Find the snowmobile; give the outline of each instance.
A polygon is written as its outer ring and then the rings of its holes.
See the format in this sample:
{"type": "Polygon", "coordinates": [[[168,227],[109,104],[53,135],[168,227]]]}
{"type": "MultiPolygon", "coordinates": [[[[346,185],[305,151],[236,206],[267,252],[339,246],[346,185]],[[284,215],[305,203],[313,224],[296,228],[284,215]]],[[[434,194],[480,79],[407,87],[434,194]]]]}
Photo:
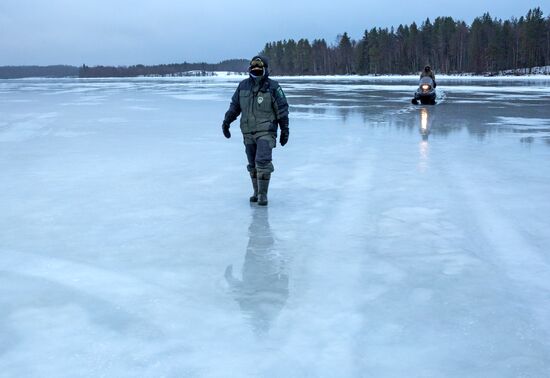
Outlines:
{"type": "Polygon", "coordinates": [[[426,76],[420,79],[419,87],[415,93],[412,100],[412,104],[417,105],[419,102],[423,105],[435,105],[436,101],[436,93],[433,80],[430,77],[426,76]]]}

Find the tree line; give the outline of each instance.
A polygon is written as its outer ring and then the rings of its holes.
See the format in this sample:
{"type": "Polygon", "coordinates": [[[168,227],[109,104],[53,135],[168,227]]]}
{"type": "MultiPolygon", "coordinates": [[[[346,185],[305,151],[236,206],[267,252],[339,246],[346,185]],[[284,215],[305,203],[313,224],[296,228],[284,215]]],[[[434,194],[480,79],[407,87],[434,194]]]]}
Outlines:
{"type": "Polygon", "coordinates": [[[550,17],[545,18],[541,9],[537,7],[529,10],[525,16],[503,20],[494,18],[488,13],[474,19],[471,25],[451,17],[438,17],[432,23],[428,17],[419,27],[415,22],[409,25],[400,25],[396,28],[373,28],[365,31],[360,41],[352,40],[347,32],[338,36],[335,44],[329,44],[323,39],[316,39],[311,42],[307,39],[296,40],[291,39],[267,43],[261,53],[269,59],[272,73],[280,75],[323,75],[346,74],[405,74],[417,72],[426,65],[430,65],[438,72],[449,74],[469,72],[476,73],[495,73],[503,70],[518,69],[550,65],[550,17]]]}
{"type": "Polygon", "coordinates": [[[149,76],[184,76],[193,71],[199,74],[214,71],[220,71],[243,72],[247,69],[249,62],[245,59],[233,59],[226,60],[216,64],[202,63],[187,63],[189,62],[180,63],[153,65],[143,65],[141,64],[129,66],[97,66],[91,67],[84,64],[79,69],[78,76],[82,78],[105,77],[126,77],[149,76]]]}
{"type": "Polygon", "coordinates": [[[70,77],[74,77],[78,75],[78,67],[65,65],[54,65],[50,66],[0,66],[0,79],[11,79],[31,77],[47,77],[51,78],[70,77]]]}
{"type": "Polygon", "coordinates": [[[243,59],[229,59],[216,64],[202,63],[181,63],[154,65],[142,65],[142,64],[127,66],[89,66],[84,63],[81,67],[66,65],[40,66],[0,66],[0,79],[13,79],[31,77],[48,77],[52,78],[71,77],[89,78],[100,77],[126,77],[149,76],[186,76],[191,72],[192,75],[202,75],[214,71],[246,72],[250,61],[243,59]]]}

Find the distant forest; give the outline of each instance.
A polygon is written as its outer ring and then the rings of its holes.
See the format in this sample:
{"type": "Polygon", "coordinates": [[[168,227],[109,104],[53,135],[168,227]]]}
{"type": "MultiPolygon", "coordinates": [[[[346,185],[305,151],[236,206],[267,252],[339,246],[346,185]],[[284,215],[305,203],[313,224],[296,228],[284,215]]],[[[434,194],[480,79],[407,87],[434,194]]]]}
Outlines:
{"type": "Polygon", "coordinates": [[[53,78],[77,76],[79,71],[78,67],[65,65],[55,65],[51,66],[0,66],[0,79],[12,79],[30,77],[49,77],[53,78]]]}
{"type": "Polygon", "coordinates": [[[53,78],[68,77],[79,77],[83,78],[104,77],[126,77],[149,76],[178,76],[185,75],[193,70],[194,75],[206,74],[207,72],[216,71],[246,72],[249,62],[247,59],[233,59],[231,60],[226,60],[216,64],[200,63],[180,63],[156,65],[108,66],[97,66],[91,67],[84,64],[80,67],[64,65],[48,66],[0,66],[0,79],[12,79],[30,77],[49,77],[53,78]]]}
{"type": "Polygon", "coordinates": [[[226,60],[216,64],[202,63],[180,63],[156,65],[149,66],[145,65],[120,66],[116,67],[110,66],[96,66],[92,67],[85,65],[81,66],[77,75],[82,78],[101,77],[126,77],[149,76],[181,76],[189,72],[194,71],[199,74],[214,71],[219,71],[242,72],[246,71],[250,61],[243,59],[233,59],[231,60],[226,60]]]}
{"type": "Polygon", "coordinates": [[[271,72],[278,75],[322,75],[345,74],[405,74],[417,72],[428,64],[438,72],[447,74],[468,72],[477,73],[495,73],[503,70],[518,69],[550,65],[550,17],[544,18],[542,10],[538,7],[528,11],[527,15],[505,21],[491,17],[489,13],[477,18],[469,26],[463,21],[455,20],[451,17],[438,17],[432,23],[428,17],[419,27],[416,23],[389,28],[374,28],[365,31],[363,37],[358,41],[351,39],[347,33],[338,36],[335,44],[330,45],[323,39],[316,39],[310,43],[307,38],[296,41],[292,39],[267,43],[261,53],[270,59],[271,72]]]}

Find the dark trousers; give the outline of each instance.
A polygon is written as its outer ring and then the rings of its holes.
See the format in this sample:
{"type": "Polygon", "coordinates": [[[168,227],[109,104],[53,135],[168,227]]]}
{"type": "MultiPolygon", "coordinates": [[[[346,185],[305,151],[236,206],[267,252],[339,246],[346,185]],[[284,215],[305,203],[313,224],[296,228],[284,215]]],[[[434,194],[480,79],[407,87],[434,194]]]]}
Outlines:
{"type": "Polygon", "coordinates": [[[247,168],[249,172],[253,173],[255,171],[259,174],[269,174],[274,171],[274,167],[272,163],[272,149],[275,147],[276,139],[274,134],[265,134],[258,136],[251,134],[245,134],[244,137],[245,150],[248,162],[247,168]]]}

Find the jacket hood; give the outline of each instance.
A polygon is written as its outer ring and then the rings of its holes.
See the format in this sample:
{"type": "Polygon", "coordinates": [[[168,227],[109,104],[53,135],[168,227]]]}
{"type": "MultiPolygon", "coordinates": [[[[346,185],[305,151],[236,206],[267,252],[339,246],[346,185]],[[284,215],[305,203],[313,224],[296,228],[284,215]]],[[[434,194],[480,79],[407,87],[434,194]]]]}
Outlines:
{"type": "MultiPolygon", "coordinates": [[[[262,60],[264,63],[264,74],[263,79],[268,78],[269,76],[269,63],[267,58],[263,56],[259,55],[256,55],[250,60],[251,62],[256,59],[258,58],[262,60]]],[[[252,77],[250,74],[249,72],[249,76],[252,77]]]]}

